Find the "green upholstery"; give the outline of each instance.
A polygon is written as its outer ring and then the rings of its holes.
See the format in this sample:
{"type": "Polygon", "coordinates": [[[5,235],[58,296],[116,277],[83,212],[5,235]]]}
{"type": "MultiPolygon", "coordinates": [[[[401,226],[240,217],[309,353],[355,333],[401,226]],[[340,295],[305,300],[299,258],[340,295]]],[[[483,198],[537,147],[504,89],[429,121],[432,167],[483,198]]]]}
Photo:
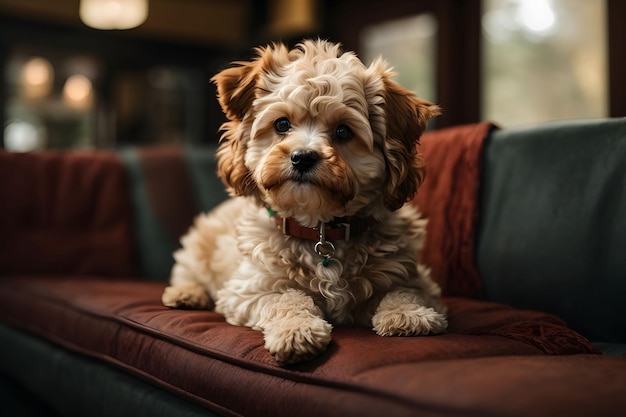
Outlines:
{"type": "Polygon", "coordinates": [[[182,148],[166,147],[149,149],[135,148],[124,149],[121,153],[128,172],[134,216],[134,224],[138,250],[140,268],[142,276],[166,282],[174,262],[171,254],[180,246],[179,239],[191,225],[195,216],[203,211],[208,211],[227,197],[224,186],[216,174],[215,147],[188,147],[182,148]]]}
{"type": "Polygon", "coordinates": [[[0,376],[7,374],[19,379],[16,387],[12,380],[9,388],[14,391],[20,388],[25,393],[36,393],[40,398],[29,396],[21,399],[17,396],[3,398],[7,391],[0,392],[0,396],[3,400],[4,415],[32,417],[78,416],[85,415],[85,410],[90,410],[91,416],[168,417],[176,416],[195,417],[211,417],[217,415],[205,408],[170,392],[156,387],[129,374],[102,362],[79,354],[19,330],[0,324],[0,344],[4,360],[0,363],[0,376]],[[111,402],[106,398],[116,398],[111,402]]]}
{"type": "Polygon", "coordinates": [[[210,147],[200,148],[198,147],[185,147],[184,154],[187,161],[192,183],[198,199],[199,207],[201,211],[208,211],[223,201],[228,197],[224,185],[218,177],[216,173],[217,167],[215,157],[216,147],[210,147]]]}
{"type": "Polygon", "coordinates": [[[177,241],[167,234],[158,220],[147,195],[147,191],[143,184],[144,180],[139,163],[139,158],[136,149],[123,150],[122,155],[128,170],[130,189],[134,213],[134,224],[141,275],[153,279],[164,280],[168,278],[167,272],[171,269],[173,263],[172,252],[177,248],[177,241]]]}
{"type": "Polygon", "coordinates": [[[522,308],[538,309],[556,314],[592,341],[626,343],[626,203],[626,118],[559,122],[531,128],[502,130],[493,133],[484,153],[484,169],[477,260],[487,298],[522,308]]]}

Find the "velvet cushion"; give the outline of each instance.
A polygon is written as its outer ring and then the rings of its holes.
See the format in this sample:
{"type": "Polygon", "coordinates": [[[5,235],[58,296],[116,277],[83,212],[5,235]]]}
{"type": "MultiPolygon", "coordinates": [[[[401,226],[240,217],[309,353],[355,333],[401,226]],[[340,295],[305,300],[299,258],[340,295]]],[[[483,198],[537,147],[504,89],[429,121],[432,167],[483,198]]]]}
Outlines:
{"type": "MultiPolygon", "coordinates": [[[[81,352],[127,370],[160,386],[181,394],[217,411],[247,415],[293,416],[295,408],[302,415],[396,415],[441,414],[450,404],[445,397],[447,372],[465,373],[462,367],[448,369],[445,362],[492,357],[487,362],[499,372],[495,356],[532,356],[550,354],[593,353],[594,349],[584,338],[569,329],[557,318],[545,313],[517,310],[500,304],[459,298],[446,298],[450,313],[450,329],[446,335],[426,337],[382,338],[366,328],[336,327],[328,352],[310,362],[286,368],[278,366],[264,347],[261,333],[247,328],[229,326],[218,314],[208,311],[173,310],[163,307],[159,302],[164,283],[129,281],[114,281],[85,277],[22,277],[0,280],[0,320],[43,337],[77,352],[81,352]],[[427,370],[432,381],[426,380],[423,371],[427,370]],[[249,398],[264,398],[261,403],[249,398]],[[429,397],[429,392],[442,398],[429,397]]],[[[463,378],[469,383],[455,389],[475,391],[494,387],[482,386],[473,380],[481,367],[475,364],[463,378]]],[[[526,386],[524,395],[538,395],[534,386],[526,386]]],[[[499,383],[490,379],[487,384],[499,383]]]]}
{"type": "Polygon", "coordinates": [[[105,276],[129,276],[137,273],[134,241],[132,231],[132,216],[127,183],[126,171],[119,157],[111,152],[74,151],[70,152],[47,151],[25,154],[10,153],[0,150],[0,274],[39,273],[62,274],[99,274],[105,276]]]}

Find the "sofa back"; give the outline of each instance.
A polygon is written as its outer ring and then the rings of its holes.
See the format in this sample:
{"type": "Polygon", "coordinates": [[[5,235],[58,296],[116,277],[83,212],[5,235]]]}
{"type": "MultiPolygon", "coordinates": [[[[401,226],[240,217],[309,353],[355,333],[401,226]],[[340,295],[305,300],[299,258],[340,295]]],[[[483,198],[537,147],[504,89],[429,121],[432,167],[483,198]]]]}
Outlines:
{"type": "Polygon", "coordinates": [[[127,148],[119,152],[99,151],[46,151],[30,153],[11,153],[0,150],[0,275],[40,274],[55,275],[90,275],[112,277],[129,277],[140,276],[150,279],[166,281],[174,261],[171,253],[180,246],[179,241],[199,212],[209,210],[227,197],[224,187],[216,174],[215,147],[192,148],[176,147],[127,148]]]}
{"type": "Polygon", "coordinates": [[[133,235],[131,209],[125,169],[119,157],[113,152],[63,152],[51,151],[23,154],[10,153],[0,150],[0,275],[19,274],[69,274],[100,275],[116,277],[131,276],[137,273],[133,235]]]}
{"type": "Polygon", "coordinates": [[[128,173],[134,220],[134,234],[136,238],[139,268],[142,276],[166,282],[174,261],[172,253],[180,247],[179,239],[190,227],[195,216],[204,211],[208,211],[228,197],[224,186],[216,174],[215,145],[205,147],[156,147],[130,148],[123,150],[121,154],[128,173]]]}
{"type": "Polygon", "coordinates": [[[493,131],[485,146],[477,257],[478,266],[486,298],[519,307],[552,312],[564,319],[569,325],[594,341],[626,343],[626,219],[626,119],[562,121],[531,128],[493,131]]]}

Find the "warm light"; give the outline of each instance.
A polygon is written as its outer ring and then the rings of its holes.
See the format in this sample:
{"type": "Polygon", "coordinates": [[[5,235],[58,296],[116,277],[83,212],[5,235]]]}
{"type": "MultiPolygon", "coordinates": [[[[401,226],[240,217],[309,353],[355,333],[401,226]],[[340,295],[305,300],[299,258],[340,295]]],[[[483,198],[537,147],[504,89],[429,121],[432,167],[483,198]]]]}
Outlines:
{"type": "Polygon", "coordinates": [[[81,20],[88,26],[98,29],[130,29],[138,26],[146,21],[148,14],[148,0],[81,0],[80,5],[79,12],[81,20]]]}
{"type": "Polygon", "coordinates": [[[91,103],[93,87],[91,81],[83,75],[76,74],[69,77],[66,82],[63,89],[63,96],[68,105],[78,108],[87,108],[91,103]]]}
{"type": "Polygon", "coordinates": [[[46,58],[36,57],[29,60],[22,69],[21,76],[21,85],[25,96],[29,98],[40,98],[46,96],[50,91],[52,87],[54,75],[52,65],[46,58]]]}
{"type": "Polygon", "coordinates": [[[317,25],[314,0],[275,0],[270,2],[270,31],[277,36],[281,36],[313,32],[317,29],[317,25]]]}

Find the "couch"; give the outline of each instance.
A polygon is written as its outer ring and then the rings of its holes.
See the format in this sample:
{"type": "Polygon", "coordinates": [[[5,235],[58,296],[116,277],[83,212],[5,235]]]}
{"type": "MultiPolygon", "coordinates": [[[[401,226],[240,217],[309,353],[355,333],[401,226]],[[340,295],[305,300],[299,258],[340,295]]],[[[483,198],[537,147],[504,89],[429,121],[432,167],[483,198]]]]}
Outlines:
{"type": "Polygon", "coordinates": [[[261,332],[229,325],[215,312],[167,309],[159,301],[173,262],[171,255],[196,213],[214,206],[227,197],[215,174],[214,147],[145,147],[103,151],[44,151],[19,155],[0,151],[0,394],[4,416],[624,416],[626,409],[626,118],[554,122],[527,128],[500,129],[488,122],[429,131],[421,139],[427,166],[427,177],[413,201],[429,219],[427,240],[421,254],[443,289],[450,324],[447,334],[437,336],[381,338],[365,327],[337,326],[327,352],[310,362],[280,367],[264,348],[261,332]]]}

